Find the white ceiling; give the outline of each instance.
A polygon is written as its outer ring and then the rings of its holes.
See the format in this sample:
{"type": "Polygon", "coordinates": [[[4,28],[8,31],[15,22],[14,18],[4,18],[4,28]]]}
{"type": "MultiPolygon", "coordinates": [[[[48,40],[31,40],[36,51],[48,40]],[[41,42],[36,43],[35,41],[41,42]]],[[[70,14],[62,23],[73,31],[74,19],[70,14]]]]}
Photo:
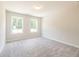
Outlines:
{"type": "Polygon", "coordinates": [[[76,3],[78,2],[69,2],[65,1],[67,2],[63,1],[65,2],[60,1],[62,2],[54,1],[37,1],[39,2],[31,1],[18,1],[14,2],[10,1],[12,2],[6,1],[8,2],[3,2],[4,7],[9,10],[11,11],[18,12],[24,14],[29,14],[34,16],[43,17],[45,16],[53,13],[57,11],[56,10],[60,9],[64,9],[62,8],[66,6],[71,6],[75,4],[76,3]],[[41,5],[43,8],[39,10],[35,10],[33,7],[33,5],[41,5]]]}

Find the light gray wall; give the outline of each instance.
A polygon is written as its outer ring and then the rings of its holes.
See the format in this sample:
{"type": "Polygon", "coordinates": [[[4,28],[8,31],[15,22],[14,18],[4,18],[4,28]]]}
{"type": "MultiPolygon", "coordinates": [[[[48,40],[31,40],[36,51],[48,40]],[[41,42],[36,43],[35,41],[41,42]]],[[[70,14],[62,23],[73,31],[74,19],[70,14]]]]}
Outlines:
{"type": "Polygon", "coordinates": [[[1,52],[5,44],[5,37],[6,39],[5,30],[5,11],[3,7],[1,1],[0,3],[0,52],[1,52]]]}
{"type": "Polygon", "coordinates": [[[43,24],[42,22],[43,26],[42,29],[43,27],[42,35],[43,33],[43,37],[54,40],[59,41],[66,44],[72,45],[78,47],[79,47],[79,3],[72,4],[71,2],[71,4],[66,6],[67,5],[64,6],[63,4],[63,7],[58,7],[54,10],[56,11],[53,11],[53,13],[47,16],[43,19],[43,24]]]}
{"type": "Polygon", "coordinates": [[[24,39],[30,38],[39,37],[41,36],[41,23],[40,25],[41,18],[40,17],[36,17],[38,18],[39,25],[38,32],[34,33],[32,33],[28,30],[30,29],[29,26],[29,20],[30,22],[29,18],[32,16],[28,15],[20,14],[15,12],[7,11],[6,12],[7,18],[7,22],[6,27],[7,25],[7,41],[19,40],[24,39]],[[23,28],[23,33],[17,34],[15,34],[11,33],[11,17],[12,15],[16,16],[20,16],[24,18],[24,26],[23,24],[24,30],[23,28]]]}

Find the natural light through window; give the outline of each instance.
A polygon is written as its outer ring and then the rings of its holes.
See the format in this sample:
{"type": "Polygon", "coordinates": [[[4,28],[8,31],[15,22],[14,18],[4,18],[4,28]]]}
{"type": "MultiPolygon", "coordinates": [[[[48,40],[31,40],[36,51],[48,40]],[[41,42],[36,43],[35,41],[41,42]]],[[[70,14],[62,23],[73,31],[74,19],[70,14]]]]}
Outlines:
{"type": "Polygon", "coordinates": [[[38,19],[34,17],[33,16],[30,20],[30,32],[37,32],[38,30],[38,19]]]}
{"type": "Polygon", "coordinates": [[[22,33],[23,31],[23,17],[13,16],[11,16],[11,32],[14,33],[22,33]]]}

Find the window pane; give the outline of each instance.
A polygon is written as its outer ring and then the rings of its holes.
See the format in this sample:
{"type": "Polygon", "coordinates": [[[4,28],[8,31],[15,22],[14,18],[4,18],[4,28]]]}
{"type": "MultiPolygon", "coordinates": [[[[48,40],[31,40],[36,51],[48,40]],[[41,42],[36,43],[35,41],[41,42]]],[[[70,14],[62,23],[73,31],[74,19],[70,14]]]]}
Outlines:
{"type": "Polygon", "coordinates": [[[33,32],[37,32],[38,28],[38,19],[34,18],[31,18],[30,23],[30,31],[33,32]]]}
{"type": "Polygon", "coordinates": [[[13,16],[11,18],[12,30],[15,30],[16,29],[17,21],[17,17],[13,16]]]}
{"type": "Polygon", "coordinates": [[[17,29],[18,33],[22,33],[23,31],[23,17],[18,17],[17,29]]]}
{"type": "Polygon", "coordinates": [[[22,29],[22,24],[23,26],[22,21],[22,19],[18,19],[18,23],[17,27],[18,29],[22,29]]]}

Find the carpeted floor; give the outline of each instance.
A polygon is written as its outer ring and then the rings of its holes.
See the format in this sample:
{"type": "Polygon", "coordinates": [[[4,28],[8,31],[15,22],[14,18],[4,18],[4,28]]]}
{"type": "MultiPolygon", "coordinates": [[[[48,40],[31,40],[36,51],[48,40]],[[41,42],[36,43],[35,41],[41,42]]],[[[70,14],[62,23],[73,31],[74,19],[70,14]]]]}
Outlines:
{"type": "Polygon", "coordinates": [[[46,39],[44,38],[33,38],[35,39],[22,40],[8,43],[6,45],[4,48],[4,49],[0,55],[2,57],[74,57],[78,56],[79,52],[79,49],[74,47],[69,46],[55,41],[46,39]]]}

